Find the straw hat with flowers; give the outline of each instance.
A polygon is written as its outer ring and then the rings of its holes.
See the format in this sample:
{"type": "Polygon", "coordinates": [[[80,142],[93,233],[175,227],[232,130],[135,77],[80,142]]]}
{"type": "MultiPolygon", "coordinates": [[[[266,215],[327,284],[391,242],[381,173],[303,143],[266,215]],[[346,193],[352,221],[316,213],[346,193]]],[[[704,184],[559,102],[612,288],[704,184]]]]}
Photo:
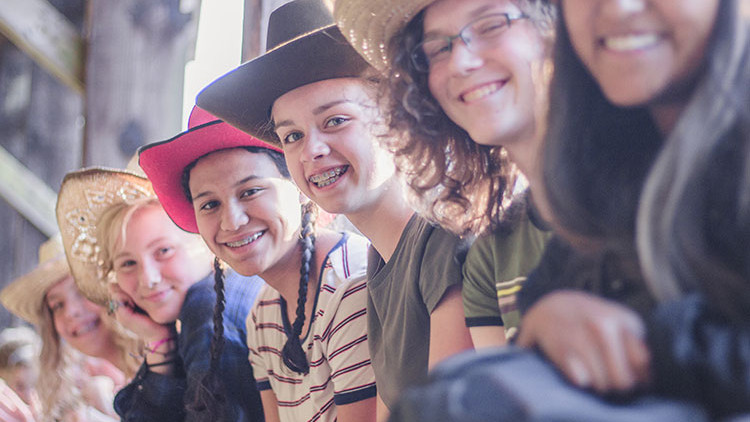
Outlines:
{"type": "Polygon", "coordinates": [[[11,312],[29,322],[38,325],[42,322],[43,305],[47,291],[58,282],[70,275],[70,270],[64,254],[60,236],[56,235],[42,244],[39,249],[39,265],[28,273],[16,279],[0,292],[0,303],[11,312]]]}
{"type": "Polygon", "coordinates": [[[68,173],[62,183],[58,197],[56,212],[65,251],[71,271],[77,285],[83,294],[94,303],[104,305],[110,300],[105,276],[102,272],[102,264],[99,260],[99,245],[96,238],[96,226],[101,213],[111,206],[120,203],[133,203],[155,196],[151,184],[139,169],[125,170],[102,168],[88,168],[68,173]]]}

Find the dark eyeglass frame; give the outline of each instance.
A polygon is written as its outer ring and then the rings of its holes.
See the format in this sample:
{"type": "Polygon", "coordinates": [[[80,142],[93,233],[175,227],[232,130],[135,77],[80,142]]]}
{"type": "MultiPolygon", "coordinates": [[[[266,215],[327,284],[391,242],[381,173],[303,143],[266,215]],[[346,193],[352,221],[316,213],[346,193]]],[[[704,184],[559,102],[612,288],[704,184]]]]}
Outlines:
{"type": "Polygon", "coordinates": [[[456,35],[448,36],[440,36],[424,39],[413,48],[410,53],[410,59],[415,70],[421,73],[429,73],[430,69],[430,60],[427,58],[423,48],[426,43],[438,40],[445,40],[450,49],[448,53],[452,52],[454,41],[459,38],[471,51],[471,46],[472,42],[476,42],[477,36],[471,37],[467,35],[466,31],[471,31],[476,24],[487,19],[501,16],[505,18],[505,23],[501,32],[496,35],[499,36],[511,27],[512,22],[523,19],[528,19],[531,17],[523,13],[515,15],[507,13],[492,13],[477,17],[466,24],[456,35]]]}

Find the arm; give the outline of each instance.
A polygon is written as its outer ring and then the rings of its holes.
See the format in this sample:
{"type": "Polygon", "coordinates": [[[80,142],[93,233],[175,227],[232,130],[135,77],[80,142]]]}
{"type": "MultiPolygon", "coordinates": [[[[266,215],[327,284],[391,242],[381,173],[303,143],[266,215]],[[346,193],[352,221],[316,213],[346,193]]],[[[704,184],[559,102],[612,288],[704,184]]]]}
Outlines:
{"type": "Polygon", "coordinates": [[[370,398],[349,404],[337,406],[337,420],[343,422],[370,421],[376,421],[376,400],[375,396],[370,398]]]}
{"type": "Polygon", "coordinates": [[[280,422],[280,419],[278,409],[278,404],[275,395],[272,390],[264,390],[260,392],[261,399],[265,416],[265,422],[280,422]]]}
{"type": "Polygon", "coordinates": [[[456,285],[449,288],[430,315],[430,333],[429,368],[431,369],[438,363],[446,358],[462,351],[473,349],[472,341],[464,321],[464,316],[460,285],[456,285]]]}
{"type": "Polygon", "coordinates": [[[475,326],[469,328],[470,335],[474,346],[477,349],[492,347],[497,347],[506,345],[507,343],[503,326],[475,326]]]}
{"type": "Polygon", "coordinates": [[[586,293],[563,290],[545,295],[524,316],[517,344],[523,347],[539,347],[573,384],[583,387],[591,387],[600,392],[629,390],[648,381],[650,360],[649,351],[644,341],[645,331],[643,321],[635,312],[619,304],[586,293]]]}

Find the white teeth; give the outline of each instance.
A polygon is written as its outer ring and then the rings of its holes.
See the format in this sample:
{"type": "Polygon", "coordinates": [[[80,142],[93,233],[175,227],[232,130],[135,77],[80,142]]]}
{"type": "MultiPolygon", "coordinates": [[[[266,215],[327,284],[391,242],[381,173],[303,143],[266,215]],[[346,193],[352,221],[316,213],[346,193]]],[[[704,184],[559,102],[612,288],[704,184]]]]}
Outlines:
{"type": "Polygon", "coordinates": [[[496,83],[492,83],[471,91],[463,95],[463,101],[472,101],[480,99],[497,91],[500,89],[500,84],[496,83]]]}
{"type": "Polygon", "coordinates": [[[226,244],[230,247],[237,248],[248,244],[253,242],[258,239],[258,238],[264,234],[264,230],[256,233],[252,236],[235,242],[227,242],[226,244]]]}
{"type": "Polygon", "coordinates": [[[343,166],[334,168],[325,172],[310,176],[308,180],[313,183],[318,187],[324,187],[329,185],[337,181],[340,175],[346,172],[348,166],[343,166]]]}
{"type": "Polygon", "coordinates": [[[629,51],[641,49],[649,47],[657,43],[659,39],[658,35],[654,34],[637,34],[635,35],[613,36],[604,38],[603,43],[608,48],[615,51],[629,51]]]}

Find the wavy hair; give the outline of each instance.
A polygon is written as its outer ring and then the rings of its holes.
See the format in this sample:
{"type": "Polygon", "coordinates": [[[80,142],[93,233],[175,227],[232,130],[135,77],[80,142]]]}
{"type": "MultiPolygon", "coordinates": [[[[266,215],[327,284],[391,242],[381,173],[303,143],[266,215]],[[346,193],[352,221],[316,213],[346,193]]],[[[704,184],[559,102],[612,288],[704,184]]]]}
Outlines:
{"type": "MultiPolygon", "coordinates": [[[[481,145],[475,142],[468,133],[449,118],[429,90],[428,75],[415,69],[409,53],[422,40],[424,9],[389,41],[389,61],[393,64],[379,97],[384,101],[389,126],[404,135],[393,139],[389,146],[394,153],[399,170],[406,175],[408,184],[419,200],[424,215],[449,230],[460,235],[479,232],[499,224],[512,198],[513,188],[519,173],[503,147],[481,145]]],[[[531,19],[544,38],[551,38],[554,16],[553,7],[541,0],[513,0],[531,19]]]]}
{"type": "Polygon", "coordinates": [[[749,100],[750,52],[746,25],[742,23],[737,0],[721,0],[716,22],[696,84],[675,128],[666,140],[659,132],[646,106],[622,109],[609,103],[574,51],[562,18],[558,26],[554,57],[555,65],[550,104],[556,113],[550,115],[544,161],[546,195],[560,229],[575,236],[603,242],[605,247],[623,250],[637,250],[642,271],[652,292],[660,299],[678,298],[683,292],[700,289],[727,314],[736,317],[750,317],[750,311],[745,304],[750,303],[747,269],[728,261],[742,252],[720,253],[711,239],[711,228],[706,218],[709,210],[735,217],[733,236],[750,231],[747,223],[750,210],[750,164],[747,159],[750,134],[749,100]],[[730,143],[739,166],[731,181],[713,161],[730,143]],[[718,175],[723,178],[721,186],[730,186],[727,201],[710,203],[712,187],[707,181],[718,175]]]}

